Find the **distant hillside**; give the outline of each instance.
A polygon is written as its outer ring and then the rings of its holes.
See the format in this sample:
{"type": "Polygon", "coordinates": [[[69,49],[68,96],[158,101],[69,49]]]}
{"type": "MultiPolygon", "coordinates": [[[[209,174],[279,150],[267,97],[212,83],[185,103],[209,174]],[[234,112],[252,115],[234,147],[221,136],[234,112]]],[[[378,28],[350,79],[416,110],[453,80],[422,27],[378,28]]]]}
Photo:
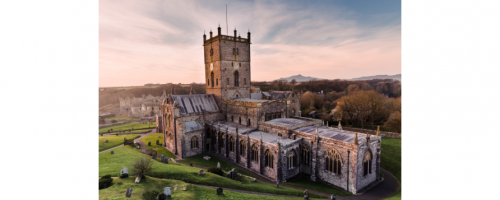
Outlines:
{"type": "Polygon", "coordinates": [[[350,79],[348,80],[364,80],[381,79],[393,79],[401,81],[401,74],[397,74],[395,75],[381,75],[369,76],[356,78],[350,79]]]}
{"type": "Polygon", "coordinates": [[[277,79],[280,80],[287,80],[289,82],[294,79],[298,82],[306,82],[310,80],[316,79],[319,80],[323,80],[320,78],[311,77],[307,76],[303,76],[300,74],[297,75],[289,77],[277,79]]]}

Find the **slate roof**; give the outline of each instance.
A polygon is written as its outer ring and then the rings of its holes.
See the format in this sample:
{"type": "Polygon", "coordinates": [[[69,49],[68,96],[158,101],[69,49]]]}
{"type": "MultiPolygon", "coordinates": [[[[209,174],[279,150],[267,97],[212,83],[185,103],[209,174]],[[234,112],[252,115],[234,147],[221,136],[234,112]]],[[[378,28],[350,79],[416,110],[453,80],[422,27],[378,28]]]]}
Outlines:
{"type": "Polygon", "coordinates": [[[185,129],[186,131],[184,132],[187,132],[199,130],[203,129],[203,126],[197,121],[191,121],[187,122],[183,122],[183,124],[185,125],[185,129]]]}
{"type": "Polygon", "coordinates": [[[272,91],[270,95],[272,96],[272,99],[282,100],[283,99],[289,99],[289,98],[292,93],[291,91],[272,91]]]}
{"type": "MultiPolygon", "coordinates": [[[[238,126],[238,133],[245,133],[248,131],[250,131],[256,129],[256,128],[249,127],[232,122],[220,121],[219,124],[220,130],[223,131],[224,129],[224,132],[227,124],[228,128],[228,131],[234,133],[236,132],[236,126],[238,126]]],[[[210,125],[217,129],[218,123],[219,122],[212,122],[214,123],[210,125]]]]}
{"type": "Polygon", "coordinates": [[[270,97],[271,95],[267,92],[263,92],[261,93],[267,97],[270,97]]]}
{"type": "Polygon", "coordinates": [[[278,118],[276,119],[271,120],[264,122],[267,123],[282,126],[286,127],[290,127],[301,123],[308,122],[305,120],[294,118],[278,118]]]}
{"type": "Polygon", "coordinates": [[[215,111],[219,110],[218,106],[214,97],[212,94],[194,94],[190,95],[173,95],[171,96],[172,100],[177,102],[177,104],[180,108],[180,112],[183,113],[193,113],[202,112],[202,110],[211,111],[215,111]]]}
{"type": "Polygon", "coordinates": [[[243,101],[248,102],[258,102],[263,103],[261,102],[266,102],[269,100],[258,99],[242,98],[235,98],[231,100],[243,101]]]}
{"type": "Polygon", "coordinates": [[[279,138],[281,139],[280,142],[281,145],[286,145],[291,143],[295,141],[295,140],[290,139],[271,134],[261,131],[253,131],[249,133],[249,136],[252,138],[260,140],[260,136],[262,133],[262,139],[265,143],[266,142],[273,144],[277,144],[277,142],[279,138]]]}
{"type": "MultiPolygon", "coordinates": [[[[320,137],[329,138],[336,140],[352,143],[354,142],[355,134],[355,133],[343,131],[333,128],[328,128],[320,126],[319,128],[318,126],[318,134],[320,137]]],[[[314,135],[316,131],[316,126],[306,126],[308,127],[304,127],[296,129],[294,130],[297,131],[314,135]]],[[[358,133],[358,142],[365,140],[366,136],[366,134],[358,133]]]]}
{"type": "Polygon", "coordinates": [[[262,93],[251,93],[251,99],[262,99],[262,93]]]}

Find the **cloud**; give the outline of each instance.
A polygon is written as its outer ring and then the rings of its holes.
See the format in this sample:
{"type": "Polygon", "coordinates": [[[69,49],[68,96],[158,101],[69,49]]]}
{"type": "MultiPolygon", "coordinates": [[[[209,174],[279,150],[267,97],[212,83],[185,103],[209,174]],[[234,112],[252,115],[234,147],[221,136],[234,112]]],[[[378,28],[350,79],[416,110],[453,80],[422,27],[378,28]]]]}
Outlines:
{"type": "MultiPolygon", "coordinates": [[[[278,1],[254,1],[234,2],[229,3],[228,18],[230,36],[235,25],[240,35],[246,38],[246,33],[249,28],[252,33],[252,80],[270,80],[298,74],[323,78],[349,78],[379,74],[394,74],[401,73],[401,27],[396,19],[396,23],[372,23],[367,25],[359,20],[359,14],[345,6],[331,5],[303,5],[278,1]]],[[[202,36],[204,29],[207,35],[211,28],[216,36],[219,21],[224,35],[227,30],[225,26],[225,1],[175,1],[101,0],[99,14],[99,86],[116,86],[139,85],[147,83],[177,83],[204,82],[202,36]]],[[[381,13],[373,16],[370,20],[377,19],[390,19],[391,14],[381,13]]]]}

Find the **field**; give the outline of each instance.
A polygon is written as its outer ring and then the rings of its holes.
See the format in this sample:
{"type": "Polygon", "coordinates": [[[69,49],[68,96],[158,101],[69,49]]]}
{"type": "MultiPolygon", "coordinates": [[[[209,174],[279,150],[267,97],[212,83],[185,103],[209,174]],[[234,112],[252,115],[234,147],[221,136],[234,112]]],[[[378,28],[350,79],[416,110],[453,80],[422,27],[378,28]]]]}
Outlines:
{"type": "Polygon", "coordinates": [[[148,124],[141,124],[138,122],[130,122],[132,123],[128,123],[116,125],[108,127],[101,128],[99,129],[99,133],[107,133],[108,130],[112,129],[114,130],[110,132],[116,132],[120,130],[120,129],[123,131],[128,130],[133,128],[135,130],[141,129],[156,128],[156,122],[152,122],[151,124],[147,123],[148,124]]]}
{"type": "MultiPolygon", "coordinates": [[[[276,197],[242,193],[227,191],[223,191],[224,196],[218,196],[215,189],[200,187],[182,181],[169,179],[162,179],[151,177],[146,177],[146,179],[137,184],[134,181],[133,177],[130,177],[122,179],[114,177],[113,185],[105,189],[99,190],[99,200],[124,199],[127,188],[132,188],[132,194],[130,199],[143,199],[143,192],[148,191],[163,192],[163,188],[167,187],[171,187],[172,195],[171,199],[251,199],[274,200],[281,200],[290,199],[290,198],[276,197]],[[174,191],[175,185],[178,185],[178,189],[174,191]],[[186,191],[181,190],[186,186],[186,191]]],[[[291,198],[293,199],[304,199],[302,198],[291,198]]]]}
{"type": "MultiPolygon", "coordinates": [[[[401,139],[389,138],[384,138],[382,139],[381,156],[381,168],[385,169],[396,177],[401,184],[401,139]]],[[[399,190],[396,194],[389,198],[387,198],[393,200],[400,199],[401,199],[401,190],[399,190]]]]}
{"type": "Polygon", "coordinates": [[[176,156],[166,149],[161,146],[163,143],[163,134],[161,133],[155,133],[157,134],[152,134],[140,139],[144,142],[144,143],[148,149],[150,149],[157,148],[155,149],[157,152],[158,156],[163,155],[169,158],[173,158],[176,159],[176,156]],[[158,140],[160,141],[159,145],[156,145],[156,140],[158,140]],[[151,142],[151,146],[147,146],[148,142],[151,142]]]}
{"type": "Polygon", "coordinates": [[[108,149],[118,146],[124,143],[124,139],[126,136],[127,140],[134,139],[135,139],[141,136],[137,135],[123,135],[115,136],[111,135],[113,136],[100,136],[99,139],[99,152],[108,149]],[[105,147],[102,147],[103,142],[105,145],[105,147]],[[104,143],[107,139],[108,141],[108,143],[104,143]]]}
{"type": "MultiPolygon", "coordinates": [[[[165,164],[153,159],[154,165],[153,163],[154,170],[151,176],[156,178],[160,178],[180,180],[189,183],[214,186],[266,193],[298,196],[299,197],[303,195],[303,191],[282,187],[277,189],[274,184],[270,184],[259,182],[251,182],[251,180],[247,178],[243,178],[240,182],[208,172],[205,172],[205,176],[198,176],[199,169],[201,168],[191,167],[187,165],[170,163],[165,164]]],[[[128,146],[124,146],[115,149],[115,153],[111,154],[107,153],[99,154],[99,177],[108,174],[115,177],[119,176],[120,170],[125,167],[131,169],[131,166],[136,159],[141,158],[150,158],[150,156],[144,155],[132,147],[128,146]]],[[[315,198],[322,197],[311,193],[311,197],[315,198]]]]}
{"type": "Polygon", "coordinates": [[[198,164],[197,165],[208,167],[216,167],[218,162],[220,162],[221,168],[222,170],[226,171],[230,171],[234,168],[236,168],[239,174],[240,173],[248,176],[255,177],[245,171],[242,170],[237,166],[232,165],[224,161],[220,160],[216,157],[206,154],[196,156],[181,160],[188,163],[198,164]],[[208,161],[203,159],[203,156],[208,156],[212,158],[208,161]]]}
{"type": "Polygon", "coordinates": [[[137,119],[141,119],[138,117],[133,117],[131,118],[127,116],[116,116],[114,117],[109,117],[104,119],[109,120],[128,120],[137,119]]]}

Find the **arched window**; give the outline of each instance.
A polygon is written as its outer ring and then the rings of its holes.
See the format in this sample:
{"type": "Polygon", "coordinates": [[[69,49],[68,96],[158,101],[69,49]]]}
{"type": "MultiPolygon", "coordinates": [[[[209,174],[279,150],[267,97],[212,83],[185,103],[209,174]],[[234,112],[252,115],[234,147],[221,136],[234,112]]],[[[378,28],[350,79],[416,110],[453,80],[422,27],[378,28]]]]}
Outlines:
{"type": "Polygon", "coordinates": [[[240,72],[236,71],[234,73],[234,86],[237,87],[239,86],[239,73],[240,72]]]}
{"type": "Polygon", "coordinates": [[[231,135],[230,140],[229,147],[229,151],[234,152],[234,149],[235,143],[234,139],[231,135]]]}
{"type": "Polygon", "coordinates": [[[193,138],[192,136],[191,143],[191,149],[197,149],[198,147],[198,140],[196,136],[194,136],[193,138]]]}
{"type": "Polygon", "coordinates": [[[292,109],[291,112],[291,116],[295,116],[295,109],[292,109]]]}
{"type": "Polygon", "coordinates": [[[287,159],[288,163],[287,161],[288,167],[288,169],[294,169],[296,165],[296,154],[294,150],[292,150],[288,155],[288,161],[287,159]]]}
{"type": "Polygon", "coordinates": [[[221,140],[219,143],[220,148],[224,147],[225,135],[223,134],[222,133],[220,138],[221,140]]]}
{"type": "Polygon", "coordinates": [[[241,126],[241,117],[239,117],[239,123],[241,126]]]}
{"type": "Polygon", "coordinates": [[[211,82],[211,86],[214,87],[214,74],[215,73],[211,72],[211,80],[212,78],[211,82]]]}
{"type": "Polygon", "coordinates": [[[240,49],[236,48],[236,55],[239,55],[239,50],[240,49]]]}
{"type": "Polygon", "coordinates": [[[257,161],[257,163],[259,159],[258,154],[259,150],[258,152],[258,148],[256,144],[255,143],[252,147],[251,151],[252,155],[252,159],[253,161],[257,161]]]}
{"type": "Polygon", "coordinates": [[[216,80],[216,86],[218,86],[218,77],[216,80]]]}
{"type": "Polygon", "coordinates": [[[303,147],[302,145],[301,154],[301,162],[304,164],[309,165],[310,163],[310,150],[308,146],[304,145],[303,147]]]}
{"type": "Polygon", "coordinates": [[[363,173],[364,171],[363,175],[366,176],[366,175],[371,174],[372,162],[372,158],[371,153],[368,149],[368,152],[367,150],[364,156],[363,165],[363,173]]]}
{"type": "Polygon", "coordinates": [[[210,56],[213,56],[213,49],[211,49],[210,52],[210,56]]]}
{"type": "Polygon", "coordinates": [[[239,151],[240,155],[244,156],[246,153],[246,145],[244,141],[245,140],[241,140],[240,142],[239,151]]]}
{"type": "Polygon", "coordinates": [[[340,175],[341,173],[342,160],[340,155],[338,151],[334,149],[331,149],[325,152],[325,164],[326,170],[336,174],[340,175]]]}
{"type": "Polygon", "coordinates": [[[244,78],[244,85],[246,85],[246,78],[244,78]]]}
{"type": "Polygon", "coordinates": [[[250,119],[246,120],[248,121],[247,124],[247,126],[251,126],[251,120],[250,119]]]}
{"type": "Polygon", "coordinates": [[[269,149],[265,151],[265,165],[266,167],[273,168],[273,155],[269,149]]]}
{"type": "Polygon", "coordinates": [[[171,133],[170,132],[168,135],[168,137],[172,142],[173,138],[171,133]]]}
{"type": "Polygon", "coordinates": [[[171,127],[171,117],[172,116],[168,115],[168,119],[167,124],[168,122],[168,127],[171,127]]]}
{"type": "Polygon", "coordinates": [[[233,120],[233,116],[231,116],[231,122],[235,121],[233,120]]]}

